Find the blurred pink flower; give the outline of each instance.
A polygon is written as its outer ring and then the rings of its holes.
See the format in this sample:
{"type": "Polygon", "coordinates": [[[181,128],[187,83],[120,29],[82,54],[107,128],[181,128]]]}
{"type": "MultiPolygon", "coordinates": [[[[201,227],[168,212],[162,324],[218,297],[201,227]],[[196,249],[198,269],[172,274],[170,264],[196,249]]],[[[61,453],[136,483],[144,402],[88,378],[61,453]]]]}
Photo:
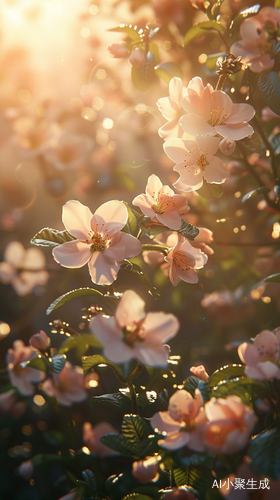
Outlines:
{"type": "Polygon", "coordinates": [[[241,40],[232,44],[230,51],[235,57],[242,56],[242,62],[248,66],[253,72],[258,73],[272,68],[274,64],[274,60],[270,55],[271,44],[275,41],[280,21],[280,14],[279,10],[269,6],[268,6],[261,9],[256,15],[244,20],[240,26],[240,30],[241,40]]]}
{"type": "Polygon", "coordinates": [[[25,396],[29,396],[35,393],[35,389],[33,384],[41,382],[45,377],[45,373],[34,368],[28,367],[23,368],[20,364],[38,357],[36,353],[30,346],[25,346],[22,340],[16,340],[13,344],[13,348],[9,348],[6,355],[7,369],[11,384],[16,387],[19,392],[25,396]]]}
{"type": "Polygon", "coordinates": [[[202,431],[207,423],[207,419],[203,407],[203,399],[199,389],[195,389],[195,397],[193,398],[190,393],[183,389],[175,392],[171,397],[169,401],[168,411],[160,412],[156,413],[151,419],[150,423],[155,431],[161,433],[166,433],[165,439],[159,440],[158,444],[165,449],[176,450],[185,446],[195,451],[205,451],[206,447],[203,441],[202,431]]]}
{"type": "Polygon", "coordinates": [[[198,276],[195,271],[195,269],[201,269],[206,264],[208,259],[207,255],[192,246],[189,241],[185,239],[178,233],[176,244],[169,252],[165,259],[170,266],[169,274],[170,280],[173,286],[177,286],[180,279],[189,283],[198,283],[198,276]]]}
{"type": "Polygon", "coordinates": [[[199,233],[192,242],[191,244],[196,248],[198,248],[202,251],[207,255],[212,255],[215,251],[208,245],[213,242],[213,232],[207,228],[203,227],[198,227],[199,231],[199,233]]]}
{"type": "Polygon", "coordinates": [[[118,363],[122,363],[131,359],[135,359],[145,365],[152,366],[165,366],[168,359],[169,350],[165,343],[176,335],[179,328],[179,323],[176,317],[172,314],[167,314],[163,312],[152,312],[145,314],[144,309],[145,302],[132,290],[127,290],[123,295],[116,309],[115,317],[104,316],[100,314],[91,319],[90,330],[93,332],[104,347],[104,355],[108,360],[118,363]]]}
{"type": "Polygon", "coordinates": [[[28,481],[32,477],[34,470],[34,468],[31,460],[30,459],[21,463],[19,467],[18,468],[18,474],[22,477],[28,481]]]}
{"type": "Polygon", "coordinates": [[[47,335],[42,329],[39,333],[33,335],[29,340],[29,344],[35,349],[41,350],[42,351],[46,351],[50,345],[50,339],[47,335]]]}
{"type": "Polygon", "coordinates": [[[52,140],[44,153],[44,158],[54,165],[59,170],[73,169],[79,166],[90,152],[93,146],[93,142],[91,138],[85,135],[80,135],[65,131],[60,131],[52,140]]]}
{"type": "Polygon", "coordinates": [[[158,475],[158,461],[159,463],[158,457],[152,456],[154,457],[148,457],[144,460],[137,461],[132,464],[132,476],[136,478],[140,483],[145,484],[155,479],[158,475]]]}
{"type": "Polygon", "coordinates": [[[83,369],[78,366],[72,366],[70,362],[67,361],[63,369],[57,374],[53,373],[51,377],[44,381],[42,385],[42,389],[48,396],[56,398],[58,403],[69,408],[73,403],[84,401],[87,397],[85,389],[83,369]]]}
{"type": "Polygon", "coordinates": [[[194,375],[201,380],[205,382],[207,382],[209,378],[209,374],[206,371],[204,366],[202,365],[198,365],[200,366],[192,366],[190,369],[190,370],[193,374],[194,375]]]}
{"type": "Polygon", "coordinates": [[[100,438],[106,434],[117,433],[117,431],[110,423],[106,422],[101,422],[94,426],[94,428],[90,422],[84,422],[83,427],[83,440],[84,444],[88,447],[90,451],[102,457],[117,455],[118,453],[108,447],[101,442],[100,438]]]}
{"type": "Polygon", "coordinates": [[[180,175],[179,179],[173,184],[176,189],[186,192],[197,190],[202,187],[204,178],[209,183],[215,183],[220,184],[226,181],[229,176],[226,166],[222,160],[214,155],[217,151],[220,139],[215,137],[197,136],[195,141],[179,139],[179,138],[168,139],[163,146],[165,152],[170,159],[176,163],[173,170],[177,171],[180,175]]]}
{"type": "Polygon", "coordinates": [[[115,200],[102,204],[93,215],[89,208],[85,206],[78,201],[70,200],[63,207],[62,220],[67,231],[77,239],[55,247],[52,252],[55,260],[64,267],[73,268],[79,268],[87,263],[92,281],[97,284],[110,284],[116,279],[120,266],[119,262],[126,258],[134,257],[140,253],[142,247],[140,242],[136,238],[129,234],[121,232],[127,221],[128,215],[126,207],[121,201],[115,200]]]}
{"type": "Polygon", "coordinates": [[[14,418],[20,418],[25,412],[27,405],[27,401],[18,401],[16,395],[16,391],[13,389],[9,390],[0,394],[0,413],[11,413],[14,418]]]}
{"type": "Polygon", "coordinates": [[[224,92],[220,90],[215,90],[212,92],[205,92],[203,96],[196,93],[187,95],[181,102],[182,106],[187,113],[180,118],[179,122],[185,133],[190,134],[193,138],[197,135],[210,136],[220,135],[225,138],[236,140],[242,139],[253,134],[254,130],[247,122],[252,119],[255,113],[254,108],[248,104],[239,104],[233,103],[230,97],[224,92]]]}
{"type": "Polygon", "coordinates": [[[159,129],[159,136],[165,139],[172,137],[180,137],[182,134],[182,130],[179,124],[179,119],[182,113],[181,101],[183,97],[187,94],[187,89],[184,87],[181,79],[177,77],[172,77],[169,83],[169,91],[170,97],[161,98],[157,101],[157,105],[159,110],[163,116],[168,122],[159,129]]]}
{"type": "Polygon", "coordinates": [[[129,58],[129,61],[132,66],[136,68],[138,68],[142,66],[146,58],[145,51],[140,49],[140,48],[137,47],[133,49],[129,58]]]}
{"type": "Polygon", "coordinates": [[[212,398],[204,405],[205,413],[209,421],[204,433],[204,442],[208,450],[217,453],[233,454],[244,448],[247,443],[256,422],[256,417],[252,409],[245,405],[239,396],[229,396],[225,399],[220,399],[212,398]]]}
{"type": "Polygon", "coordinates": [[[19,149],[22,155],[26,158],[32,158],[40,155],[48,147],[50,139],[56,130],[56,124],[51,124],[45,120],[27,116],[21,116],[15,120],[13,126],[15,133],[13,140],[16,145],[19,149]]]}
{"type": "Polygon", "coordinates": [[[44,254],[39,248],[30,248],[26,250],[20,242],[14,241],[8,244],[4,253],[4,262],[0,262],[0,281],[5,284],[11,284],[15,291],[20,296],[24,296],[30,294],[37,285],[45,285],[49,280],[49,273],[43,269],[46,265],[46,259],[44,254]]]}
{"type": "Polygon", "coordinates": [[[248,376],[254,379],[261,380],[276,378],[280,380],[280,369],[277,363],[280,355],[280,329],[278,329],[275,334],[268,330],[264,330],[255,337],[253,344],[245,343],[241,344],[238,348],[238,353],[241,360],[246,365],[245,372],[248,376]]]}
{"type": "Polygon", "coordinates": [[[232,139],[231,139],[226,138],[222,139],[219,145],[219,148],[224,155],[231,155],[235,150],[236,146],[236,142],[232,139]]]}
{"type": "Polygon", "coordinates": [[[107,45],[107,49],[110,54],[113,58],[125,58],[129,56],[130,52],[127,46],[127,43],[123,41],[119,41],[121,42],[117,42],[107,45]]]}
{"type": "Polygon", "coordinates": [[[179,229],[181,225],[181,215],[186,215],[190,208],[187,199],[183,196],[174,194],[174,191],[167,186],[163,186],[161,181],[156,175],[152,174],[148,179],[146,190],[146,194],[141,194],[134,198],[132,204],[139,207],[144,214],[153,220],[157,220],[164,225],[173,229],[179,229]]]}

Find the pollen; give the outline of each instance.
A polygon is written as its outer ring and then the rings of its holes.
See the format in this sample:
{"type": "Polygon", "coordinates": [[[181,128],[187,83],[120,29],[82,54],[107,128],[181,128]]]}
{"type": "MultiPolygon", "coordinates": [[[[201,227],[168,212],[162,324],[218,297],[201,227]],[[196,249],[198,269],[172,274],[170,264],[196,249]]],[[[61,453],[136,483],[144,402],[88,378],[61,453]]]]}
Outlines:
{"type": "Polygon", "coordinates": [[[108,247],[110,244],[110,238],[105,238],[107,237],[101,234],[102,233],[90,231],[88,234],[89,238],[88,242],[90,246],[91,252],[93,253],[97,251],[100,252],[104,252],[108,247]]]}
{"type": "Polygon", "coordinates": [[[207,160],[207,156],[206,154],[202,154],[196,162],[196,164],[200,169],[203,172],[205,169],[208,164],[209,166],[209,162],[207,160]]]}
{"type": "Polygon", "coordinates": [[[183,271],[187,271],[194,268],[195,266],[195,259],[189,255],[184,254],[181,252],[176,252],[174,256],[174,260],[179,269],[183,271]]]}
{"type": "Polygon", "coordinates": [[[156,214],[161,215],[165,212],[168,211],[175,210],[176,208],[175,204],[173,200],[173,197],[168,195],[164,193],[160,194],[159,194],[157,198],[155,198],[155,202],[152,206],[151,208],[155,211],[156,214]]]}
{"type": "Polygon", "coordinates": [[[213,109],[212,108],[211,115],[210,124],[214,127],[220,125],[224,123],[229,113],[227,109],[223,107],[218,106],[217,108],[213,109]]]}

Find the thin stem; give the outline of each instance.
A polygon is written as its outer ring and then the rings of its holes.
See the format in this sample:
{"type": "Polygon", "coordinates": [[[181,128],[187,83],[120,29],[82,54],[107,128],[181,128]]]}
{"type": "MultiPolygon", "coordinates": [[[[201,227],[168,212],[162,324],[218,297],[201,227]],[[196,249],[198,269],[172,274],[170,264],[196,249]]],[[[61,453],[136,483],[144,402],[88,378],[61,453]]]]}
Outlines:
{"type": "Polygon", "coordinates": [[[225,45],[227,49],[227,52],[230,53],[230,47],[226,41],[224,37],[220,31],[218,31],[220,37],[225,45]]]}
{"type": "Polygon", "coordinates": [[[130,374],[127,378],[127,381],[130,393],[131,398],[132,410],[133,414],[134,414],[138,415],[139,413],[137,399],[136,394],[135,387],[132,382],[132,378],[130,374]]]}
{"type": "Polygon", "coordinates": [[[215,90],[222,90],[226,81],[226,80],[228,76],[227,74],[220,74],[219,77],[215,90]]]}
{"type": "Polygon", "coordinates": [[[156,251],[161,253],[165,255],[166,255],[169,253],[170,249],[169,247],[162,245],[142,244],[142,251],[156,251]]]}
{"type": "Polygon", "coordinates": [[[132,370],[131,377],[132,379],[137,378],[143,370],[143,367],[139,362],[133,371],[132,370]]]}

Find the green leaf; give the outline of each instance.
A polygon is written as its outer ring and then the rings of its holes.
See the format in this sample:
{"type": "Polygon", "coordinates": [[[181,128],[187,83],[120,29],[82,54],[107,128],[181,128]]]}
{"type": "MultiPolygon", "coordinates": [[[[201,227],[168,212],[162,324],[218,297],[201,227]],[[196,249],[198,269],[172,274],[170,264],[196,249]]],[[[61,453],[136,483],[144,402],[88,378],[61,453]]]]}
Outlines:
{"type": "Polygon", "coordinates": [[[183,220],[180,228],[178,231],[183,236],[188,239],[193,241],[195,238],[199,233],[199,229],[191,224],[183,220]]]}
{"type": "Polygon", "coordinates": [[[207,489],[212,487],[214,478],[210,471],[207,467],[203,466],[199,466],[197,467],[189,467],[186,469],[175,469],[174,473],[175,481],[177,485],[186,485],[196,490],[199,494],[199,498],[204,498],[204,495],[207,489]],[[176,476],[175,474],[176,470],[176,476]]]}
{"type": "Polygon", "coordinates": [[[86,346],[101,347],[101,345],[94,335],[89,333],[87,334],[82,335],[75,337],[67,338],[61,345],[59,349],[59,353],[62,354],[67,352],[72,349],[77,348],[81,346],[86,346]]]}
{"type": "Polygon", "coordinates": [[[70,462],[69,458],[63,455],[53,454],[40,454],[33,456],[31,460],[34,467],[43,465],[48,463],[57,462],[69,463],[70,462]]]}
{"type": "Polygon", "coordinates": [[[28,368],[33,368],[46,372],[47,370],[47,365],[45,360],[46,359],[41,356],[38,356],[29,361],[27,361],[20,363],[21,367],[23,368],[30,367],[28,368]]]}
{"type": "Polygon", "coordinates": [[[244,376],[244,372],[245,368],[244,365],[238,364],[234,364],[232,365],[226,365],[215,371],[210,377],[208,381],[209,386],[212,387],[216,386],[219,382],[223,381],[230,378],[234,378],[244,376]]]}
{"type": "Polygon", "coordinates": [[[73,290],[64,294],[56,299],[48,308],[46,312],[47,316],[48,315],[56,309],[69,302],[73,300],[87,296],[96,296],[103,297],[104,295],[103,293],[98,290],[91,288],[87,287],[85,288],[81,288],[73,290]]]}
{"type": "Polygon", "coordinates": [[[132,66],[131,73],[132,82],[137,89],[143,92],[146,92],[156,80],[157,78],[154,68],[157,63],[157,61],[154,53],[149,50],[146,55],[145,59],[142,65],[137,68],[132,66]]]}
{"type": "Polygon", "coordinates": [[[251,458],[250,467],[253,472],[260,476],[269,476],[271,479],[276,480],[280,478],[280,456],[279,452],[280,446],[280,433],[278,428],[272,428],[274,429],[265,430],[254,437],[251,441],[248,452],[249,457],[251,458]]]}
{"type": "Polygon", "coordinates": [[[267,187],[262,186],[247,193],[243,196],[242,201],[243,203],[256,196],[260,194],[268,193],[271,190],[267,187]]]}
{"type": "Polygon", "coordinates": [[[195,39],[203,35],[208,31],[212,31],[214,30],[218,32],[223,33],[225,32],[225,29],[223,25],[215,21],[205,21],[207,22],[202,22],[195,25],[193,27],[189,29],[184,38],[184,47],[187,47],[188,44],[195,39]]]}
{"type": "Polygon", "coordinates": [[[91,494],[95,494],[97,491],[97,484],[95,476],[91,470],[87,469],[83,471],[82,472],[82,477],[84,480],[91,494]]]}
{"type": "MultiPolygon", "coordinates": [[[[255,15],[257,14],[260,8],[260,4],[256,4],[256,5],[250,7],[244,10],[239,14],[236,16],[232,23],[231,27],[231,31],[232,35],[239,33],[239,29],[241,24],[245,19],[255,15]]],[[[230,42],[233,43],[233,41],[230,42]]]]}
{"type": "Polygon", "coordinates": [[[64,243],[76,240],[76,238],[72,236],[67,230],[61,231],[49,228],[44,228],[37,233],[31,240],[30,243],[34,245],[41,246],[51,247],[55,247],[64,243]]]}
{"type": "Polygon", "coordinates": [[[61,432],[53,430],[51,430],[43,433],[43,437],[46,442],[52,446],[61,446],[65,440],[65,437],[61,432]]]}
{"type": "Polygon", "coordinates": [[[94,396],[90,398],[90,405],[93,406],[95,402],[108,403],[112,404],[119,407],[123,407],[126,401],[130,400],[129,399],[128,397],[121,393],[113,393],[111,394],[105,394],[98,396],[94,396]]]}
{"type": "Polygon", "coordinates": [[[128,213],[128,218],[127,223],[123,229],[123,231],[124,231],[136,237],[139,231],[138,220],[142,220],[142,216],[132,209],[130,207],[127,202],[123,202],[126,206],[128,213]]]}
{"type": "Polygon", "coordinates": [[[120,372],[117,367],[113,364],[109,362],[101,355],[97,354],[98,355],[86,356],[88,357],[83,357],[82,362],[85,377],[89,371],[96,366],[100,365],[104,365],[108,366],[112,369],[119,380],[122,382],[123,378],[120,372]]]}
{"type": "Polygon", "coordinates": [[[136,455],[135,451],[135,447],[133,443],[127,438],[123,436],[118,434],[111,433],[105,435],[101,437],[100,441],[107,446],[115,451],[119,452],[122,455],[135,459],[140,458],[136,455]]]}
{"type": "Polygon", "coordinates": [[[209,387],[207,383],[194,376],[189,376],[184,383],[184,389],[190,393],[194,398],[195,394],[195,390],[197,387],[200,391],[203,397],[203,399],[207,400],[209,399],[210,391],[209,387]]]}
{"type": "Polygon", "coordinates": [[[181,486],[187,484],[188,474],[188,470],[184,469],[174,469],[174,478],[176,486],[181,486]]]}
{"type": "Polygon", "coordinates": [[[129,439],[135,446],[140,442],[145,439],[150,435],[152,431],[148,423],[144,419],[137,415],[126,414],[124,417],[122,424],[122,435],[129,439]]]}
{"type": "Polygon", "coordinates": [[[221,382],[216,386],[213,389],[212,395],[215,397],[220,397],[224,398],[229,395],[236,395],[240,397],[244,402],[250,406],[252,406],[252,392],[254,392],[256,398],[263,398],[267,396],[267,390],[264,385],[260,381],[251,379],[247,377],[234,378],[236,379],[226,380],[221,382]]]}
{"type": "Polygon", "coordinates": [[[267,277],[262,280],[265,282],[275,282],[280,283],[280,273],[276,273],[278,274],[274,274],[267,277]]]}
{"type": "Polygon", "coordinates": [[[133,26],[130,24],[122,24],[117,27],[106,30],[109,31],[122,33],[126,35],[132,40],[135,42],[139,42],[141,41],[141,37],[139,33],[138,32],[138,28],[137,26],[133,26]]]}
{"type": "Polygon", "coordinates": [[[155,287],[148,280],[139,266],[127,260],[126,260],[121,264],[120,268],[126,272],[127,272],[136,274],[144,285],[148,288],[148,292],[156,299],[160,299],[161,295],[155,287]]]}
{"type": "Polygon", "coordinates": [[[67,357],[63,354],[56,354],[55,357],[54,355],[48,365],[53,372],[57,374],[61,372],[61,371],[64,367],[67,360],[67,357]]]}
{"type": "Polygon", "coordinates": [[[245,138],[241,141],[240,142],[245,145],[245,146],[249,153],[250,152],[256,152],[259,154],[261,154],[262,150],[262,141],[260,136],[255,130],[253,134],[250,138],[248,137],[245,138]]]}
{"type": "Polygon", "coordinates": [[[183,78],[183,74],[181,69],[176,63],[170,62],[166,62],[164,63],[158,64],[154,69],[157,75],[161,78],[168,84],[171,78],[176,77],[183,78]]]}
{"type": "Polygon", "coordinates": [[[280,80],[278,72],[272,71],[269,73],[262,73],[259,79],[258,83],[260,91],[264,100],[266,104],[271,110],[277,114],[280,114],[280,80]]]}
{"type": "Polygon", "coordinates": [[[200,196],[206,199],[208,199],[219,198],[223,193],[222,186],[219,184],[209,184],[204,178],[204,182],[203,185],[197,192],[200,196]]]}
{"type": "MultiPolygon", "coordinates": [[[[197,466],[205,464],[205,465],[209,466],[210,470],[214,468],[214,460],[215,460],[212,453],[206,452],[200,454],[188,452],[191,454],[188,456],[180,456],[180,452],[178,451],[175,458],[175,465],[179,466],[180,469],[185,469],[188,467],[193,466],[197,466]]],[[[185,454],[185,452],[184,448],[180,451],[185,454]]]]}

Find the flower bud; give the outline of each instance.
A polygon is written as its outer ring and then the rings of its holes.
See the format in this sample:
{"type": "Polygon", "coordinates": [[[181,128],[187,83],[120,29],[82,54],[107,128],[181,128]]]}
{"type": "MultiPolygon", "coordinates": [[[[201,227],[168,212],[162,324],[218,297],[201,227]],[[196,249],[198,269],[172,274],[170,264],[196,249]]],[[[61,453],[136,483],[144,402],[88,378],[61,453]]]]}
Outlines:
{"type": "Polygon", "coordinates": [[[133,67],[137,68],[141,67],[144,62],[145,58],[145,54],[142,49],[137,48],[133,50],[129,58],[129,61],[133,67]]]}
{"type": "Polygon", "coordinates": [[[151,457],[147,459],[133,463],[132,468],[132,474],[140,483],[144,484],[156,478],[158,469],[158,461],[157,457],[151,457]]]}
{"type": "Polygon", "coordinates": [[[30,338],[29,343],[32,347],[41,351],[43,351],[47,350],[50,344],[50,339],[42,329],[39,333],[35,334],[30,338]]]}
{"type": "Polygon", "coordinates": [[[33,465],[31,460],[27,460],[27,461],[22,462],[20,466],[18,468],[18,472],[20,476],[27,480],[31,479],[34,470],[33,465]]]}
{"type": "Polygon", "coordinates": [[[129,56],[130,51],[128,50],[126,42],[120,42],[116,43],[108,44],[107,49],[112,57],[117,58],[124,58],[129,56]]]}
{"type": "Polygon", "coordinates": [[[226,138],[222,139],[219,145],[219,147],[222,153],[226,155],[231,155],[234,151],[236,146],[236,142],[234,140],[226,138]]]}
{"type": "Polygon", "coordinates": [[[196,377],[205,382],[207,382],[209,378],[209,376],[205,369],[206,368],[202,365],[198,366],[192,366],[190,369],[190,370],[196,377]]]}

